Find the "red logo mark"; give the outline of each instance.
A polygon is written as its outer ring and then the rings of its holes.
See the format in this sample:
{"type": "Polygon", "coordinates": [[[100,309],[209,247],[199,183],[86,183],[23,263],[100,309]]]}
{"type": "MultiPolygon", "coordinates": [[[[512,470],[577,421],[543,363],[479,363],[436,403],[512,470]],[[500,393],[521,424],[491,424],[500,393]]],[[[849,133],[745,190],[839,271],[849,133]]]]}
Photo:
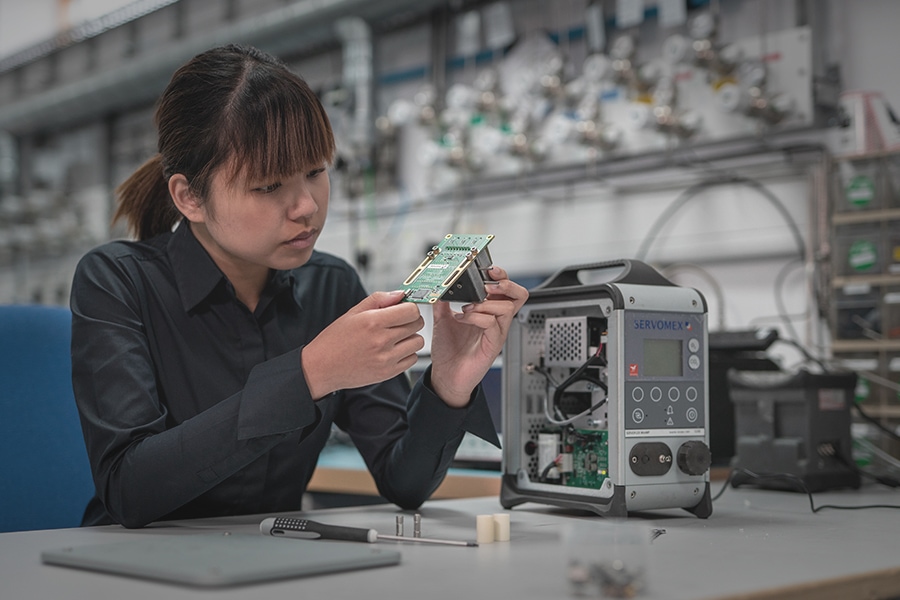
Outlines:
{"type": "Polygon", "coordinates": [[[629,364],[629,376],[633,377],[637,377],[639,373],[638,370],[638,365],[636,364],[629,364]]]}

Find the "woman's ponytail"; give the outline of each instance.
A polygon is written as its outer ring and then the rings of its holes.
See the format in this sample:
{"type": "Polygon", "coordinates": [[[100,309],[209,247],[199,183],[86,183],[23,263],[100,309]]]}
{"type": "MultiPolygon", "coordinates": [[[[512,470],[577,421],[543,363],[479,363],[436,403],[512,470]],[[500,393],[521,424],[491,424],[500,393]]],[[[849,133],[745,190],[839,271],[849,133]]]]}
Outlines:
{"type": "Polygon", "coordinates": [[[140,240],[145,240],[171,230],[181,217],[170,196],[163,170],[161,155],[157,154],[139,168],[116,189],[118,204],[113,223],[122,218],[126,219],[130,233],[140,240]]]}

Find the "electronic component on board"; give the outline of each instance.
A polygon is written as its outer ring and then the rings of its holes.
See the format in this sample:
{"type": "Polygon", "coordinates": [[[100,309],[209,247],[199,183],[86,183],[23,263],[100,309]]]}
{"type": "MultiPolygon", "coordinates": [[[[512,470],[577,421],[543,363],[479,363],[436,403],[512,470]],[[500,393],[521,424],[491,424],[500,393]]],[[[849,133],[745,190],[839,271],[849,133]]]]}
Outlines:
{"type": "Polygon", "coordinates": [[[443,240],[429,251],[423,261],[403,283],[401,288],[405,293],[405,302],[432,304],[440,300],[468,303],[484,301],[486,297],[485,282],[490,281],[485,272],[493,264],[487,246],[493,239],[494,235],[454,234],[447,234],[443,240]]]}

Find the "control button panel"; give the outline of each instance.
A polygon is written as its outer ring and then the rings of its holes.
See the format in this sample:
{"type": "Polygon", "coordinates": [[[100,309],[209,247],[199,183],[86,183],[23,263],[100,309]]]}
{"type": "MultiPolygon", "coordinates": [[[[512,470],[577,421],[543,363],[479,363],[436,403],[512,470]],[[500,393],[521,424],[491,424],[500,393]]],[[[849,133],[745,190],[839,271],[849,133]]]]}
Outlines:
{"type": "Polygon", "coordinates": [[[705,385],[707,374],[705,360],[706,321],[703,314],[648,311],[631,311],[627,316],[624,325],[624,413],[626,430],[673,430],[673,434],[683,434],[674,430],[696,430],[705,427],[706,413],[705,385]]]}
{"type": "Polygon", "coordinates": [[[704,404],[702,400],[702,385],[698,382],[630,382],[626,382],[625,396],[626,400],[626,428],[657,429],[698,428],[704,426],[704,404]]]}

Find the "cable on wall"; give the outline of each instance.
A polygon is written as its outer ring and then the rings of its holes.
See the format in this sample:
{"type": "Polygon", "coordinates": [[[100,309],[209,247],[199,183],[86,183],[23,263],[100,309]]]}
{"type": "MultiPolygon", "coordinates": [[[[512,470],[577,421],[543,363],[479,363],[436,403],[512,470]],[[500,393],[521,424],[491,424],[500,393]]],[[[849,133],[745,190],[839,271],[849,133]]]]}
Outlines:
{"type": "Polygon", "coordinates": [[[797,225],[781,200],[766,187],[756,180],[741,176],[729,175],[699,182],[689,187],[680,194],[656,219],[641,242],[635,255],[636,259],[645,261],[650,248],[662,229],[681,208],[699,195],[703,191],[711,188],[728,185],[743,185],[755,190],[771,203],[782,217],[790,230],[798,249],[799,258],[805,258],[806,252],[804,241],[797,225]]]}

